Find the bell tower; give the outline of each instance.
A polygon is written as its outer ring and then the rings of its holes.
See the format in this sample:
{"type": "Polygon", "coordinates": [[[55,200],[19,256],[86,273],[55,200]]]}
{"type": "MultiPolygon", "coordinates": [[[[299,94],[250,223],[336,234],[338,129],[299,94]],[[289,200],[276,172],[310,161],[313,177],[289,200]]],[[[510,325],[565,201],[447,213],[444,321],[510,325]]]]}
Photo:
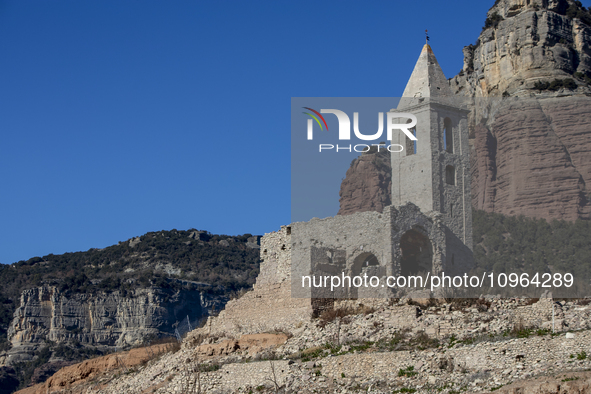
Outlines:
{"type": "MultiPolygon", "coordinates": [[[[418,124],[411,130],[417,139],[413,141],[403,133],[393,133],[392,144],[402,145],[404,149],[400,152],[391,154],[392,174],[392,204],[397,207],[409,202],[417,205],[423,213],[434,211],[440,213],[446,232],[446,245],[444,270],[461,270],[472,265],[472,227],[468,132],[467,116],[469,111],[461,107],[458,99],[454,96],[430,46],[425,44],[402,96],[396,112],[401,113],[410,113],[416,116],[418,124]]],[[[394,119],[395,122],[404,123],[405,119],[394,119]]]]}

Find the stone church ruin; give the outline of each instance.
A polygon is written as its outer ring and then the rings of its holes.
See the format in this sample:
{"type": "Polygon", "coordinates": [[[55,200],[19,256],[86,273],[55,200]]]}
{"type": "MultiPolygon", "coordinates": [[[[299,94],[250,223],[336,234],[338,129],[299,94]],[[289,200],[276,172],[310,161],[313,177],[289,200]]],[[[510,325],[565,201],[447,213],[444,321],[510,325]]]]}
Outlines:
{"type": "Polygon", "coordinates": [[[436,275],[444,271],[447,276],[468,273],[473,266],[470,183],[467,110],[458,105],[445,77],[429,45],[425,44],[396,111],[415,114],[418,121],[414,131],[418,140],[416,144],[402,133],[394,133],[391,143],[413,147],[401,153],[391,153],[392,181],[392,203],[380,212],[369,211],[293,223],[275,232],[265,234],[261,240],[261,270],[253,290],[240,298],[229,302],[217,318],[208,320],[208,331],[247,332],[285,326],[306,321],[334,305],[336,300],[395,298],[400,296],[399,289],[379,286],[340,286],[334,289],[329,287],[302,286],[302,278],[306,276],[327,277],[376,277],[382,280],[390,276],[436,275]]]}
{"type": "Polygon", "coordinates": [[[347,215],[290,224],[292,296],[314,299],[395,297],[397,290],[382,285],[387,277],[394,276],[453,274],[467,273],[473,265],[472,248],[471,206],[467,110],[459,105],[429,45],[425,45],[408,82],[396,112],[412,113],[418,120],[413,132],[418,141],[412,140],[402,133],[394,133],[391,143],[408,147],[402,153],[391,153],[392,203],[380,212],[359,212],[347,215]],[[351,286],[348,277],[363,276],[382,278],[378,286],[351,286]],[[344,282],[336,289],[314,283],[306,285],[316,279],[333,277],[339,274],[344,282]],[[306,276],[313,278],[305,283],[301,279],[306,276]]]}

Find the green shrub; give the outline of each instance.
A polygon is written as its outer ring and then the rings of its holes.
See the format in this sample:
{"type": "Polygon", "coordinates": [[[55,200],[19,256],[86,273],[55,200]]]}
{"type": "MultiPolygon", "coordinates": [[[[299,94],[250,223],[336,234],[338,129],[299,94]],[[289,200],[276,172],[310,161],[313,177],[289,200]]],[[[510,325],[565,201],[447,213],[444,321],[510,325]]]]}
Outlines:
{"type": "Polygon", "coordinates": [[[509,216],[477,210],[473,210],[473,229],[474,259],[477,265],[476,272],[509,272],[519,273],[523,272],[532,274],[550,272],[549,265],[556,272],[569,272],[576,278],[587,283],[591,276],[589,265],[591,258],[591,221],[578,220],[574,222],[554,220],[549,222],[543,219],[527,218],[523,216],[509,216]]]}
{"type": "Polygon", "coordinates": [[[566,16],[572,19],[576,18],[580,20],[585,24],[591,26],[591,14],[588,10],[583,7],[581,1],[576,1],[570,4],[566,11],[566,16]]]}
{"type": "Polygon", "coordinates": [[[574,76],[583,81],[589,84],[591,84],[591,77],[588,77],[590,76],[586,74],[581,72],[576,72],[575,71],[574,76]]]}
{"type": "Polygon", "coordinates": [[[570,377],[568,378],[562,379],[561,381],[563,382],[574,381],[579,379],[579,377],[570,377]]]}
{"type": "Polygon", "coordinates": [[[569,78],[565,79],[556,79],[551,82],[545,82],[539,81],[534,84],[534,89],[541,91],[547,90],[552,91],[556,91],[562,88],[573,90],[577,88],[577,83],[572,79],[569,78]]]}
{"type": "Polygon", "coordinates": [[[501,21],[505,19],[496,12],[495,11],[492,15],[486,18],[485,23],[482,30],[484,31],[485,30],[492,27],[492,28],[496,28],[501,21]]]}
{"type": "Polygon", "coordinates": [[[414,372],[414,366],[409,366],[404,369],[399,369],[398,376],[401,377],[403,376],[410,377],[414,376],[418,374],[415,370],[414,372]]]}

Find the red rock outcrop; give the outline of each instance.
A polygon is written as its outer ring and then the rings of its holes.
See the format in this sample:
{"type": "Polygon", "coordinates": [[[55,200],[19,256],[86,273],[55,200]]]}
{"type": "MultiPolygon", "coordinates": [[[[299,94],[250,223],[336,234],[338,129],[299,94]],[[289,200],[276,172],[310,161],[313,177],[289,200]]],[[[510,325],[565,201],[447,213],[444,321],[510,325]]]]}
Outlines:
{"type": "Polygon", "coordinates": [[[391,165],[389,152],[384,148],[380,148],[379,153],[377,147],[373,147],[369,151],[365,152],[358,158],[353,161],[349,169],[347,170],[346,177],[341,184],[340,195],[340,209],[337,215],[346,215],[358,212],[373,211],[382,212],[383,208],[391,204],[391,165]]]}
{"type": "Polygon", "coordinates": [[[591,180],[589,152],[591,152],[591,99],[584,97],[563,97],[545,100],[527,99],[504,102],[498,110],[495,120],[489,125],[479,125],[475,130],[475,135],[472,165],[472,186],[473,206],[478,209],[510,215],[524,215],[537,218],[573,220],[591,217],[586,186],[591,180]]]}
{"type": "Polygon", "coordinates": [[[285,343],[289,337],[283,333],[278,334],[263,333],[259,334],[250,334],[244,335],[237,340],[231,339],[226,340],[219,343],[199,345],[196,349],[195,354],[200,357],[211,357],[228,355],[237,352],[248,352],[248,354],[253,355],[267,349],[274,348],[285,343]]]}
{"type": "Polygon", "coordinates": [[[175,346],[172,344],[161,344],[148,347],[135,349],[125,352],[115,353],[83,361],[83,362],[68,366],[62,368],[45,382],[18,391],[19,394],[42,394],[54,392],[72,392],[71,389],[84,383],[92,380],[106,373],[116,370],[128,370],[143,364],[163,353],[170,351],[175,346]]]}

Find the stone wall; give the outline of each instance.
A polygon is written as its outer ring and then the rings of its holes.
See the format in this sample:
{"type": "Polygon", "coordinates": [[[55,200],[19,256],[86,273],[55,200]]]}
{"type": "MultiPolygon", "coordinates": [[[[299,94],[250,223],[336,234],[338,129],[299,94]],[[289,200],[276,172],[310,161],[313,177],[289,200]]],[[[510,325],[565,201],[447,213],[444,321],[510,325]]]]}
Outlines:
{"type": "Polygon", "coordinates": [[[218,316],[210,317],[202,328],[190,334],[193,338],[203,333],[215,336],[237,337],[243,334],[266,332],[278,330],[287,330],[291,327],[309,320],[312,314],[311,299],[303,299],[291,298],[291,227],[283,225],[279,231],[265,234],[261,240],[261,260],[260,273],[252,290],[246,293],[240,298],[229,301],[218,316]]]}
{"type": "Polygon", "coordinates": [[[294,297],[323,298],[331,297],[370,296],[362,294],[364,289],[359,289],[359,294],[353,295],[342,289],[334,293],[325,288],[310,288],[307,284],[302,288],[302,277],[313,275],[317,277],[321,275],[360,275],[365,268],[361,266],[366,261],[357,261],[358,256],[375,256],[379,269],[378,276],[389,275],[392,269],[391,210],[391,206],[385,208],[384,213],[372,212],[363,212],[345,216],[339,216],[322,219],[315,218],[308,222],[298,222],[292,224],[293,239],[292,262],[292,273],[294,297]]]}
{"type": "Polygon", "coordinates": [[[442,214],[435,212],[422,213],[415,204],[409,203],[400,207],[388,206],[381,212],[360,212],[345,216],[339,216],[296,223],[292,223],[292,267],[293,295],[297,297],[320,298],[371,298],[397,296],[386,287],[369,288],[364,286],[357,289],[343,289],[333,292],[325,288],[309,288],[309,281],[302,286],[302,277],[308,276],[343,275],[357,276],[365,274],[382,278],[382,285],[386,276],[406,275],[404,266],[403,239],[411,232],[428,240],[431,255],[427,262],[433,266],[428,271],[432,273],[461,271],[466,273],[472,260],[470,250],[464,246],[465,253],[454,245],[455,257],[455,266],[445,264],[447,251],[446,230],[442,214]]]}

